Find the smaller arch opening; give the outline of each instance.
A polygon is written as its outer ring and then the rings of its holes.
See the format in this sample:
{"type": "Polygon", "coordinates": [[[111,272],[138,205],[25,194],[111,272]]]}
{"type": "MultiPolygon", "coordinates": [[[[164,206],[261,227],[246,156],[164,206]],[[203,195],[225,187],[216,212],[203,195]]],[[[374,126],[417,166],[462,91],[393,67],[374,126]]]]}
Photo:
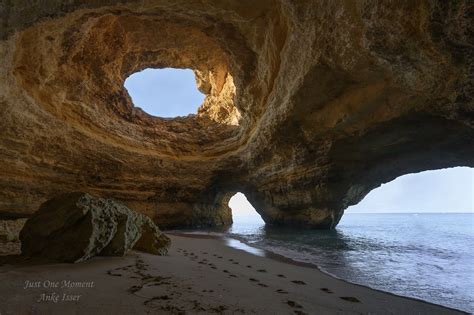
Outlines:
{"type": "Polygon", "coordinates": [[[260,215],[247,199],[245,195],[240,192],[236,192],[230,199],[228,204],[232,211],[232,217],[233,221],[232,228],[232,232],[237,233],[245,233],[245,231],[255,231],[255,228],[262,227],[266,224],[265,223],[260,215]]]}
{"type": "Polygon", "coordinates": [[[148,68],[139,72],[133,73],[125,80],[124,85],[130,96],[134,105],[140,108],[145,112],[153,116],[165,118],[172,118],[186,116],[193,114],[197,114],[199,108],[203,103],[206,95],[200,92],[197,86],[195,73],[190,69],[184,69],[168,68],[158,69],[148,68]]]}

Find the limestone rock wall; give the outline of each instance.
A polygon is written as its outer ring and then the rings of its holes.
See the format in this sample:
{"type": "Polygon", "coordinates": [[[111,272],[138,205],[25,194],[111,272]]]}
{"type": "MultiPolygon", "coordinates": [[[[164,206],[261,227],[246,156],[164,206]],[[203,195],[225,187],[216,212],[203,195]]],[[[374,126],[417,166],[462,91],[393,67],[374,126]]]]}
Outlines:
{"type": "Polygon", "coordinates": [[[227,202],[233,192],[243,191],[267,223],[331,229],[337,224],[347,206],[357,203],[372,189],[403,174],[452,166],[474,166],[473,44],[470,1],[289,1],[283,0],[169,1],[32,1],[0,2],[0,215],[29,215],[44,201],[63,191],[85,191],[105,197],[112,197],[153,218],[160,227],[223,225],[232,222],[227,202]],[[199,89],[208,95],[197,114],[169,120],[150,116],[134,106],[122,83],[128,75],[148,67],[192,68],[196,73],[199,89]]]}

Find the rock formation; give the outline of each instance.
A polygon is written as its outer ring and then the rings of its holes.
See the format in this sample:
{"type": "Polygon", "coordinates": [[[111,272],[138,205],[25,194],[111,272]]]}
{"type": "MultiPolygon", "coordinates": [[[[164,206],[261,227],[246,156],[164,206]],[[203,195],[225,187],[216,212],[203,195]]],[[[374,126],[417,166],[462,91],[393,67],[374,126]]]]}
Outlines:
{"type": "Polygon", "coordinates": [[[40,257],[63,262],[79,262],[97,255],[108,256],[122,256],[132,248],[155,254],[165,254],[170,242],[169,238],[162,234],[153,222],[146,216],[132,211],[125,206],[112,200],[98,198],[94,198],[88,194],[78,192],[74,192],[58,196],[45,202],[33,216],[27,220],[20,234],[22,255],[29,257],[40,257]]]}
{"type": "Polygon", "coordinates": [[[267,223],[322,228],[334,228],[347,206],[357,203],[372,189],[403,174],[453,166],[474,166],[473,27],[470,19],[471,1],[411,1],[237,0],[219,1],[205,0],[41,1],[2,1],[0,8],[0,214],[29,215],[43,202],[61,191],[84,191],[119,200],[131,208],[149,216],[161,227],[220,225],[232,222],[227,200],[237,191],[242,191],[267,223]],[[199,89],[208,96],[197,114],[173,119],[153,117],[134,107],[122,83],[132,73],[150,67],[190,68],[195,71],[199,89]]]}
{"type": "Polygon", "coordinates": [[[20,248],[19,234],[27,219],[10,219],[8,220],[0,220],[0,256],[7,255],[19,255],[21,251],[20,248]]]}

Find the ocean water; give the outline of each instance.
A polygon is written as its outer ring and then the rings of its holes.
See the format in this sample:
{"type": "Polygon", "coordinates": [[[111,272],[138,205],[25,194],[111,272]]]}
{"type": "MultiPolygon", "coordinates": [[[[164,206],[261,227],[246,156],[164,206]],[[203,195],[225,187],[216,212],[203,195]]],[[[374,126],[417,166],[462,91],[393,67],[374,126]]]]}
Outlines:
{"type": "Polygon", "coordinates": [[[278,228],[265,226],[261,221],[241,219],[232,226],[226,234],[231,238],[237,239],[250,246],[270,251],[295,260],[316,265],[322,270],[335,276],[352,282],[404,296],[416,298],[469,312],[474,312],[474,214],[354,214],[346,213],[335,231],[324,231],[278,228]]]}

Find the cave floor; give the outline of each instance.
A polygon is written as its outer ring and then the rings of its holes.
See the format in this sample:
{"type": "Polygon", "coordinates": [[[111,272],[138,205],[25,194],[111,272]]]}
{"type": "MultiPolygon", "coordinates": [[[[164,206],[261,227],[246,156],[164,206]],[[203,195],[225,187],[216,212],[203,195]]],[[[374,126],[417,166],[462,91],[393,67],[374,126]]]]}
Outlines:
{"type": "Polygon", "coordinates": [[[170,235],[172,245],[168,256],[155,256],[134,251],[125,257],[97,257],[85,262],[76,264],[0,265],[0,314],[146,314],[150,313],[173,314],[322,314],[374,313],[381,314],[439,314],[458,313],[454,310],[416,300],[401,297],[345,282],[322,273],[317,269],[259,256],[226,246],[223,240],[170,235]]]}

